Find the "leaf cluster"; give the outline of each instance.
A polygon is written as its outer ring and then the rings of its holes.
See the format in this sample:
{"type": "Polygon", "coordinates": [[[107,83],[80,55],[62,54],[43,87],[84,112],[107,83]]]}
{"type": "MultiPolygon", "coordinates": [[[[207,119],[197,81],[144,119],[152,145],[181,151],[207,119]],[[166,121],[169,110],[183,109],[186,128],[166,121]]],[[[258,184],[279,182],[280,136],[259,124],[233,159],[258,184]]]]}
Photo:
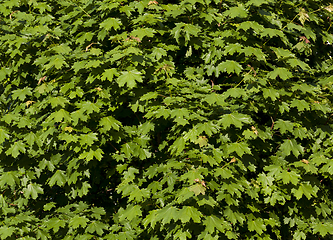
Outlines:
{"type": "Polygon", "coordinates": [[[301,1],[257,0],[194,0],[172,1],[85,0],[81,1],[2,0],[0,10],[0,214],[0,239],[176,239],[331,239],[333,234],[333,197],[332,193],[333,167],[332,114],[333,92],[332,30],[333,4],[324,0],[301,1]]]}

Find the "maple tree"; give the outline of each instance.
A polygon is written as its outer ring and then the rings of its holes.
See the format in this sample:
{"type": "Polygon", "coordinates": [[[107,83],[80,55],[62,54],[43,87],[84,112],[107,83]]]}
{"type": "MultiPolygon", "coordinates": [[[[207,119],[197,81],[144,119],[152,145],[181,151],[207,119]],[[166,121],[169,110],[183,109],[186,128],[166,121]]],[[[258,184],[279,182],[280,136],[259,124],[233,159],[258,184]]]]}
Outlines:
{"type": "Polygon", "coordinates": [[[0,185],[0,239],[199,239],[332,239],[333,233],[332,207],[333,151],[332,132],[333,128],[332,97],[333,89],[332,30],[333,4],[324,0],[299,1],[293,0],[194,0],[172,1],[84,0],[80,1],[2,0],[0,10],[0,185]]]}

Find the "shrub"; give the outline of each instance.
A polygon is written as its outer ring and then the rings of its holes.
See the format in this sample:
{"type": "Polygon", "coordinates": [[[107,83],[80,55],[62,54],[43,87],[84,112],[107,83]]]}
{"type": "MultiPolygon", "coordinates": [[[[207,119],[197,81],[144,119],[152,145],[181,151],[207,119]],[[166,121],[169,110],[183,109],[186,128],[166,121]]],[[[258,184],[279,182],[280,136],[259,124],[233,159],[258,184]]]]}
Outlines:
{"type": "Polygon", "coordinates": [[[193,0],[171,1],[84,0],[80,1],[2,0],[0,10],[0,95],[0,208],[1,214],[0,239],[7,239],[283,239],[330,239],[333,233],[332,208],[333,143],[332,138],[332,41],[332,2],[321,0],[302,1],[256,0],[193,0]]]}

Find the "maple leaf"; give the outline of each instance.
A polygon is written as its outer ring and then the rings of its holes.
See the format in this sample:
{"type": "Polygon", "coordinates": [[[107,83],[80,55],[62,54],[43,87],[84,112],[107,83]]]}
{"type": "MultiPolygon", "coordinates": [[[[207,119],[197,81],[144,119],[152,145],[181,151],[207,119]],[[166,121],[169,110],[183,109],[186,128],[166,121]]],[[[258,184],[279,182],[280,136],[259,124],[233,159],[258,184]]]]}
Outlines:
{"type": "Polygon", "coordinates": [[[301,153],[302,155],[304,151],[302,146],[298,144],[297,143],[295,139],[290,139],[292,140],[283,140],[285,141],[281,144],[280,148],[284,156],[286,156],[290,155],[291,151],[297,158],[301,153]]]}
{"type": "Polygon", "coordinates": [[[72,218],[71,219],[69,223],[69,226],[73,227],[75,229],[81,227],[85,228],[87,226],[87,222],[90,220],[84,216],[77,216],[77,215],[72,218]]]}
{"type": "Polygon", "coordinates": [[[223,72],[227,72],[228,74],[233,73],[240,74],[241,70],[242,70],[242,66],[237,62],[232,60],[228,60],[223,62],[218,65],[218,70],[223,72]]]}
{"type": "Polygon", "coordinates": [[[305,22],[307,20],[309,20],[309,16],[304,8],[300,8],[299,15],[299,19],[302,24],[303,26],[305,22]]]}
{"type": "Polygon", "coordinates": [[[273,79],[277,79],[275,78],[279,77],[283,80],[286,80],[292,77],[293,76],[291,72],[286,68],[283,68],[279,67],[275,69],[267,74],[267,77],[273,79]]]}
{"type": "Polygon", "coordinates": [[[191,218],[193,218],[195,222],[200,222],[200,214],[195,208],[188,206],[184,206],[180,211],[179,209],[178,215],[178,219],[180,219],[182,223],[184,223],[189,222],[191,218]]]}
{"type": "Polygon", "coordinates": [[[204,136],[199,136],[197,140],[195,142],[197,145],[198,143],[200,147],[203,147],[208,145],[208,139],[204,136]]]}
{"type": "Polygon", "coordinates": [[[114,18],[109,18],[100,23],[100,27],[102,28],[106,28],[104,29],[109,30],[112,28],[115,30],[120,29],[121,23],[120,19],[114,18]]]}
{"type": "Polygon", "coordinates": [[[29,198],[31,196],[32,199],[37,199],[38,195],[39,194],[43,194],[44,192],[40,185],[39,184],[31,183],[27,186],[27,187],[23,189],[23,193],[26,198],[29,198]]]}
{"type": "Polygon", "coordinates": [[[135,87],[136,86],[136,82],[142,82],[143,80],[139,71],[127,71],[125,72],[121,72],[121,74],[118,79],[118,81],[117,81],[120,87],[122,87],[126,84],[129,89],[131,89],[135,87]]]}
{"type": "Polygon", "coordinates": [[[177,221],[178,219],[178,212],[179,210],[177,208],[170,206],[164,208],[159,210],[157,214],[157,217],[160,219],[162,219],[162,222],[160,222],[164,225],[171,222],[171,220],[173,220],[177,221]]]}
{"type": "Polygon", "coordinates": [[[251,213],[250,215],[252,216],[248,218],[248,229],[251,231],[255,231],[259,234],[262,234],[263,231],[266,231],[266,227],[264,223],[263,219],[259,218],[255,218],[251,213]]]}
{"type": "Polygon", "coordinates": [[[48,183],[51,187],[56,184],[59,186],[63,186],[66,182],[66,177],[64,173],[65,172],[61,170],[57,170],[49,180],[48,183]]]}
{"type": "Polygon", "coordinates": [[[278,91],[272,88],[264,88],[263,90],[263,94],[264,98],[269,98],[267,97],[271,98],[272,101],[274,101],[278,98],[279,98],[280,95],[278,91]]]}
{"type": "Polygon", "coordinates": [[[274,125],[274,129],[280,129],[281,134],[283,134],[287,132],[285,131],[293,132],[294,127],[294,123],[291,122],[287,120],[285,120],[287,121],[283,120],[280,119],[276,121],[274,125]]]}
{"type": "Polygon", "coordinates": [[[221,219],[224,219],[215,215],[209,215],[211,216],[206,216],[203,222],[203,223],[206,227],[206,230],[210,233],[214,233],[216,228],[219,232],[223,232],[228,229],[230,229],[230,224],[229,224],[225,221],[221,219]]]}
{"type": "Polygon", "coordinates": [[[241,157],[245,154],[251,154],[251,150],[245,142],[236,143],[238,142],[234,143],[228,144],[227,149],[228,154],[233,153],[231,152],[235,152],[241,157]]]}
{"type": "Polygon", "coordinates": [[[140,28],[133,30],[131,33],[131,34],[139,39],[140,42],[144,37],[154,37],[154,33],[156,33],[156,31],[154,29],[150,28],[140,28]]]}
{"type": "Polygon", "coordinates": [[[251,123],[252,119],[248,116],[243,114],[237,113],[230,113],[232,114],[227,114],[223,115],[221,119],[219,121],[219,125],[220,123],[223,127],[225,129],[230,126],[233,125],[238,128],[240,128],[245,124],[243,123],[247,124],[251,123]]]}
{"type": "Polygon", "coordinates": [[[236,7],[232,7],[227,10],[223,12],[223,15],[227,16],[231,18],[239,17],[241,18],[245,18],[248,14],[246,9],[241,3],[240,5],[236,7]]]}
{"type": "Polygon", "coordinates": [[[19,179],[17,175],[17,173],[10,171],[8,172],[2,173],[1,177],[0,178],[0,182],[1,186],[3,186],[8,185],[12,187],[13,186],[14,186],[19,183],[19,179]]]}
{"type": "Polygon", "coordinates": [[[325,7],[324,9],[325,9],[330,12],[333,12],[333,4],[331,3],[330,2],[329,6],[325,7]]]}
{"type": "Polygon", "coordinates": [[[0,131],[0,144],[2,144],[7,138],[8,140],[10,136],[6,130],[1,128],[0,131]]]}
{"type": "Polygon", "coordinates": [[[200,194],[205,195],[206,188],[201,184],[199,183],[194,185],[193,185],[188,189],[193,192],[194,192],[195,196],[200,195],[200,194]]]}

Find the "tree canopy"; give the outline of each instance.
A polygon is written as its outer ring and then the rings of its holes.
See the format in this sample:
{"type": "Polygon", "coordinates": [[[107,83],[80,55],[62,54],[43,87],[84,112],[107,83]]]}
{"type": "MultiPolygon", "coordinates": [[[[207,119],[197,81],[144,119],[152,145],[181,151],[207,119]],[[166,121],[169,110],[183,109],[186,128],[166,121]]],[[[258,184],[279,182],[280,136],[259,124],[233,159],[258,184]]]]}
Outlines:
{"type": "Polygon", "coordinates": [[[76,0],[0,0],[0,239],[117,239],[121,240],[144,239],[204,239],[332,239],[333,233],[333,185],[333,121],[332,102],[333,86],[332,33],[333,4],[325,0],[184,0],[180,1],[76,0]]]}

